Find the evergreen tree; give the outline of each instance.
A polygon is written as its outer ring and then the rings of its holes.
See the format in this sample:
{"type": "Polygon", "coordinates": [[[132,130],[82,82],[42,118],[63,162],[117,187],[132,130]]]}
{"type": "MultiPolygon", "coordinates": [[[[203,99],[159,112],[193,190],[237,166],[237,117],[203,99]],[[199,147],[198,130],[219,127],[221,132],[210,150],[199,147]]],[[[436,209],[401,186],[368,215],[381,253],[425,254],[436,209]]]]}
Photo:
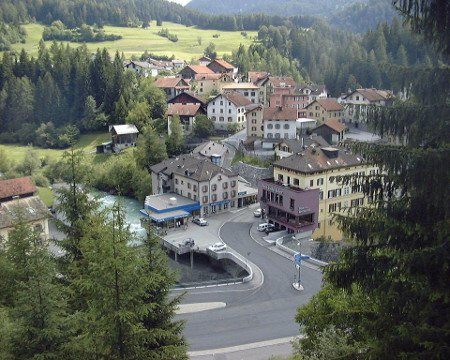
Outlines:
{"type": "Polygon", "coordinates": [[[128,113],[124,121],[128,124],[133,124],[141,131],[147,125],[148,125],[151,119],[150,115],[150,110],[149,105],[147,101],[140,101],[142,102],[137,102],[133,104],[133,106],[128,113]]]}
{"type": "Polygon", "coordinates": [[[135,150],[135,156],[137,164],[143,168],[150,170],[151,166],[160,162],[168,158],[167,153],[166,145],[164,139],[157,134],[154,129],[152,125],[147,125],[143,130],[141,134],[138,139],[137,147],[135,150]]]}
{"type": "Polygon", "coordinates": [[[170,134],[168,138],[166,143],[167,145],[167,149],[169,156],[175,156],[183,153],[184,149],[184,138],[183,131],[180,120],[179,116],[175,114],[172,118],[170,125],[170,134]]]}
{"type": "MultiPolygon", "coordinates": [[[[365,156],[366,160],[380,166],[380,175],[370,175],[337,179],[337,181],[362,187],[372,203],[371,207],[354,209],[353,216],[337,216],[342,228],[355,244],[343,250],[340,261],[326,268],[326,282],[339,292],[344,292],[350,296],[356,296],[355,288],[371,299],[375,306],[375,312],[367,317],[350,317],[345,320],[345,330],[351,329],[349,342],[358,340],[363,342],[363,351],[358,354],[364,358],[446,359],[450,357],[450,289],[447,282],[450,277],[450,187],[450,168],[442,165],[450,162],[450,122],[450,68],[447,63],[438,67],[413,69],[395,68],[391,70],[411,88],[411,99],[388,107],[372,108],[368,115],[368,122],[380,133],[399,140],[402,145],[387,145],[360,143],[352,145],[354,151],[365,156]]],[[[445,36],[433,32],[442,25],[442,17],[433,18],[435,7],[441,1],[400,1],[413,5],[402,9],[421,31],[429,30],[439,48],[448,51],[448,44],[443,43],[445,36]]],[[[316,308],[306,312],[300,311],[297,319],[301,325],[306,325],[307,318],[320,315],[316,308]]],[[[308,328],[307,335],[313,337],[317,329],[308,328]]],[[[326,326],[337,326],[336,320],[330,319],[326,326]]]]}

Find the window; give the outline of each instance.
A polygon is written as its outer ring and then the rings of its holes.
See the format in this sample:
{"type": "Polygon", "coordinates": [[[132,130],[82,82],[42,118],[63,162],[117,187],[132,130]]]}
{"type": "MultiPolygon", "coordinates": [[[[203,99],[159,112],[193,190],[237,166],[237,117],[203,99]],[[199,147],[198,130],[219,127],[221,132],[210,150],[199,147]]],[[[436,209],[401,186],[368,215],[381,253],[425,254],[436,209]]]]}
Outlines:
{"type": "Polygon", "coordinates": [[[187,188],[190,189],[191,189],[191,183],[187,183],[187,188]]]}
{"type": "Polygon", "coordinates": [[[312,180],[310,180],[310,187],[313,187],[314,183],[314,181],[312,180]]]}
{"type": "Polygon", "coordinates": [[[299,186],[299,179],[295,178],[294,179],[293,181],[294,185],[299,186]]]}
{"type": "Polygon", "coordinates": [[[214,116],[212,116],[211,119],[214,123],[216,121],[216,117],[214,116]]]}
{"type": "Polygon", "coordinates": [[[212,113],[215,113],[215,108],[213,108],[212,111],[212,113]]]}
{"type": "Polygon", "coordinates": [[[317,183],[316,181],[317,186],[323,185],[324,181],[324,179],[322,178],[317,179],[317,183]]]}
{"type": "Polygon", "coordinates": [[[235,207],[235,201],[231,201],[231,207],[235,207]]]}
{"type": "Polygon", "coordinates": [[[359,100],[359,96],[356,96],[356,100],[360,101],[359,100]]]}
{"type": "Polygon", "coordinates": [[[320,191],[319,194],[319,200],[323,200],[323,191],[320,191]]]}
{"type": "Polygon", "coordinates": [[[290,201],[290,209],[293,210],[295,206],[295,200],[291,198],[290,201]]]}
{"type": "Polygon", "coordinates": [[[333,212],[338,211],[341,209],[341,204],[339,201],[338,203],[330,204],[329,207],[329,212],[333,212]]]}
{"type": "Polygon", "coordinates": [[[282,174],[278,174],[278,181],[284,182],[283,181],[283,175],[282,174]]]}
{"type": "Polygon", "coordinates": [[[188,192],[188,198],[191,198],[191,194],[192,193],[188,192]]]}
{"type": "Polygon", "coordinates": [[[223,199],[227,199],[228,197],[228,192],[224,192],[223,195],[223,199]]]}
{"type": "Polygon", "coordinates": [[[222,122],[224,122],[224,118],[222,115],[220,118],[219,116],[219,121],[222,122]]]}
{"type": "Polygon", "coordinates": [[[339,196],[341,196],[341,189],[337,189],[333,190],[329,190],[328,193],[328,198],[333,198],[339,196]]]}
{"type": "Polygon", "coordinates": [[[267,127],[269,129],[273,129],[273,125],[272,124],[268,124],[267,127]]]}
{"type": "Polygon", "coordinates": [[[207,188],[208,189],[206,185],[205,184],[202,188],[202,192],[207,192],[207,188]]]}
{"type": "Polygon", "coordinates": [[[217,187],[216,183],[215,185],[214,183],[211,187],[212,192],[213,191],[216,191],[217,187]]]}
{"type": "Polygon", "coordinates": [[[251,96],[256,96],[256,94],[253,90],[251,93],[251,96]]]}
{"type": "Polygon", "coordinates": [[[231,102],[228,102],[228,105],[231,106],[231,102]]]}
{"type": "Polygon", "coordinates": [[[230,110],[229,108],[228,113],[231,114],[231,109],[230,110]]]}
{"type": "Polygon", "coordinates": [[[247,92],[246,90],[244,93],[244,96],[248,96],[249,94],[248,90],[247,92]]]}
{"type": "Polygon", "coordinates": [[[208,197],[207,196],[203,196],[202,201],[203,203],[207,203],[208,201],[208,197]]]}
{"type": "Polygon", "coordinates": [[[275,124],[275,129],[280,129],[281,125],[280,127],[280,124],[276,123],[278,124],[275,124]]]}
{"type": "Polygon", "coordinates": [[[212,201],[217,201],[217,196],[218,195],[214,194],[212,196],[212,201]]]}
{"type": "Polygon", "coordinates": [[[223,105],[223,101],[220,101],[220,105],[223,105]]]}
{"type": "Polygon", "coordinates": [[[237,191],[233,190],[231,192],[231,197],[235,197],[236,196],[236,192],[237,191]]]}
{"type": "Polygon", "coordinates": [[[197,201],[197,195],[194,194],[193,199],[195,201],[197,201]]]}
{"type": "Polygon", "coordinates": [[[344,190],[344,195],[349,195],[350,192],[350,188],[348,187],[346,187],[342,190],[344,190]]]}
{"type": "Polygon", "coordinates": [[[181,179],[181,185],[185,184],[184,183],[183,179],[182,181],[181,179]]]}
{"type": "Polygon", "coordinates": [[[281,137],[280,133],[275,133],[275,137],[276,139],[280,139],[281,137]]]}
{"type": "Polygon", "coordinates": [[[227,189],[228,188],[228,184],[229,183],[225,182],[223,184],[223,189],[227,189]]]}
{"type": "Polygon", "coordinates": [[[236,185],[236,181],[234,180],[232,181],[231,182],[231,187],[235,187],[236,185]]]}
{"type": "Polygon", "coordinates": [[[289,139],[289,134],[287,133],[284,134],[284,139],[289,139]]]}
{"type": "Polygon", "coordinates": [[[289,129],[290,128],[289,124],[284,124],[284,129],[289,129]]]}
{"type": "Polygon", "coordinates": [[[273,139],[273,134],[272,133],[268,133],[267,136],[267,138],[271,139],[272,137],[273,139]]]}
{"type": "Polygon", "coordinates": [[[223,113],[223,109],[220,109],[220,113],[222,114],[223,113]]]}
{"type": "Polygon", "coordinates": [[[193,187],[193,191],[197,191],[197,185],[194,184],[193,187]]]}
{"type": "Polygon", "coordinates": [[[232,117],[228,117],[228,122],[232,122],[232,117]]]}

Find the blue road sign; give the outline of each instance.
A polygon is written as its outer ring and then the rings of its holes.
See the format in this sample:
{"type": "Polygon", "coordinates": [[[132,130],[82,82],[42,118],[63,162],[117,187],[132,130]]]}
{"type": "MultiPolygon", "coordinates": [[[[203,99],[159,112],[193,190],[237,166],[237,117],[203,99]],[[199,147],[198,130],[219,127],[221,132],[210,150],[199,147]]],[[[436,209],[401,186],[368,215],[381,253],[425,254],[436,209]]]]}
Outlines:
{"type": "Polygon", "coordinates": [[[294,256],[294,261],[295,263],[300,264],[301,262],[301,260],[305,260],[310,258],[310,256],[304,255],[303,255],[300,253],[296,253],[294,256]]]}

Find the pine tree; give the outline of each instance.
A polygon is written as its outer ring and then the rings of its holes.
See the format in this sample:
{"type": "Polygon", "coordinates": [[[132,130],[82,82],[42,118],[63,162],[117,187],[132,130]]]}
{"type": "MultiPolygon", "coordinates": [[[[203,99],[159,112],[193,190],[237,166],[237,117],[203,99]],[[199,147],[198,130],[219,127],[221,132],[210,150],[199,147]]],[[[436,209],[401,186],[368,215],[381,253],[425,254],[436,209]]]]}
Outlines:
{"type": "MultiPolygon", "coordinates": [[[[396,103],[393,107],[377,107],[369,111],[368,122],[380,133],[399,140],[402,145],[389,145],[358,143],[352,145],[354,151],[363,155],[368,162],[378,165],[381,174],[335,179],[340,182],[361,186],[372,203],[371,207],[354,209],[352,213],[357,216],[336,216],[342,228],[355,244],[343,250],[340,261],[326,268],[326,281],[337,291],[330,296],[335,298],[343,291],[350,296],[355,296],[355,287],[364,294],[376,305],[374,313],[366,317],[350,317],[345,320],[343,330],[352,329],[351,341],[363,340],[363,351],[358,354],[364,358],[445,359],[450,357],[450,289],[447,282],[450,277],[450,187],[450,167],[446,165],[450,162],[450,66],[442,63],[438,68],[407,69],[396,67],[391,70],[411,89],[410,100],[396,103]],[[353,334],[361,335],[359,340],[353,334]],[[353,329],[362,330],[353,333],[353,329]]],[[[412,4],[401,8],[419,31],[431,30],[433,40],[446,56],[450,50],[444,42],[445,36],[433,33],[442,25],[442,18],[433,18],[436,4],[444,5],[439,1],[401,1],[401,5],[412,4]]],[[[327,323],[306,333],[311,336],[331,325],[339,325],[332,319],[327,323]]],[[[306,316],[320,316],[315,308],[297,319],[303,326],[306,316]]]]}
{"type": "Polygon", "coordinates": [[[184,138],[183,131],[180,120],[179,116],[175,114],[172,118],[170,125],[170,134],[166,142],[168,154],[171,156],[175,156],[183,153],[184,149],[184,138]]]}
{"type": "Polygon", "coordinates": [[[137,147],[135,150],[135,156],[137,164],[143,168],[150,170],[151,166],[160,162],[168,158],[167,154],[166,145],[164,139],[157,134],[154,129],[152,125],[147,125],[143,130],[141,134],[138,139],[137,147]]]}

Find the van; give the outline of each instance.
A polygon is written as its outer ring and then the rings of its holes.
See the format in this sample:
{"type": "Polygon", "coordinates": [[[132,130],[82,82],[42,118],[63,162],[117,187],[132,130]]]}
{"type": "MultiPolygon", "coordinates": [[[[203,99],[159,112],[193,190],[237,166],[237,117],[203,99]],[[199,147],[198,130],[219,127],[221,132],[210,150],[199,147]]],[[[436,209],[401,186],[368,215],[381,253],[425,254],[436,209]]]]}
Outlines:
{"type": "Polygon", "coordinates": [[[257,228],[258,231],[264,231],[272,224],[266,223],[261,223],[263,224],[259,224],[257,228]]]}

